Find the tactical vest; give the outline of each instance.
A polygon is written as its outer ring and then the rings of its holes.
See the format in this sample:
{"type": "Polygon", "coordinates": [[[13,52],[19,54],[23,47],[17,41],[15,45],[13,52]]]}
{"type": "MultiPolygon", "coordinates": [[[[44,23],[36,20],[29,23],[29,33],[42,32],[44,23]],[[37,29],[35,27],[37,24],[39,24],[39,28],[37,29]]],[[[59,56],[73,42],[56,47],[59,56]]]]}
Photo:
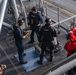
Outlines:
{"type": "Polygon", "coordinates": [[[38,16],[39,18],[38,13],[35,14],[31,13],[29,21],[29,24],[32,25],[37,26],[37,25],[39,22],[38,16]]]}
{"type": "Polygon", "coordinates": [[[48,42],[53,40],[53,35],[54,37],[53,33],[53,29],[49,26],[44,26],[42,32],[43,38],[42,36],[42,41],[44,41],[48,42]]]}

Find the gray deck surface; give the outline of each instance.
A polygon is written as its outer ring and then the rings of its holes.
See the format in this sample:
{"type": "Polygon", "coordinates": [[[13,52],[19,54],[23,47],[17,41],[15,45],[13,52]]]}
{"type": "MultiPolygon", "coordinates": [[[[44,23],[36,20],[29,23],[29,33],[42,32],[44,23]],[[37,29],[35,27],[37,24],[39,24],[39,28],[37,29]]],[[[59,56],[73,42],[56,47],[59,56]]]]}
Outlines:
{"type": "MultiPolygon", "coordinates": [[[[19,75],[23,74],[24,75],[29,75],[27,74],[32,75],[39,75],[46,70],[48,69],[46,68],[49,68],[53,66],[64,59],[66,56],[66,52],[64,49],[62,53],[61,51],[57,56],[54,57],[53,62],[49,63],[51,62],[48,62],[43,66],[39,68],[36,69],[36,70],[28,72],[28,73],[22,68],[20,64],[19,64],[14,56],[16,53],[17,55],[17,49],[15,45],[14,39],[12,34],[12,32],[10,36],[10,33],[8,36],[7,33],[6,31],[8,31],[3,28],[5,27],[3,27],[0,37],[0,55],[1,53],[0,60],[0,64],[6,64],[7,66],[6,73],[4,74],[9,75],[13,75],[14,72],[14,75],[19,75]]],[[[63,47],[65,43],[65,35],[62,35],[62,32],[61,35],[58,35],[58,39],[61,45],[62,43],[63,47]]],[[[24,39],[25,45],[25,49],[26,49],[30,47],[30,44],[29,46],[25,44],[30,40],[29,39],[28,37],[27,41],[25,40],[24,39]]],[[[35,37],[35,41],[38,42],[36,40],[38,39],[35,37]]]]}
{"type": "MultiPolygon", "coordinates": [[[[43,66],[36,69],[27,73],[18,62],[14,56],[15,55],[17,54],[17,49],[15,45],[14,38],[12,33],[10,29],[3,26],[0,36],[0,64],[6,64],[7,66],[7,68],[5,72],[5,75],[39,75],[43,72],[47,70],[48,68],[52,67],[56,64],[57,64],[62,61],[62,60],[66,58],[67,54],[65,50],[63,48],[62,52],[58,52],[58,55],[56,56],[54,56],[53,60],[50,64],[50,62],[48,62],[43,66]],[[11,33],[9,33],[10,31],[11,33]]],[[[63,31],[62,29],[60,34],[58,34],[58,38],[57,36],[59,43],[60,41],[60,43],[64,48],[64,45],[66,41],[65,36],[66,38],[66,35],[63,31]]],[[[25,46],[24,44],[25,48],[26,49],[32,47],[32,45],[28,45],[25,44],[31,39],[29,38],[24,40],[25,46]]],[[[26,2],[23,3],[29,5],[27,4],[31,5],[30,4],[32,5],[34,3],[29,3],[30,2],[26,1],[27,3],[24,3],[26,2]]],[[[35,34],[35,41],[37,44],[37,38],[35,34]]],[[[34,44],[33,44],[34,47],[36,45],[34,44]]],[[[5,17],[7,18],[7,14],[5,17]]],[[[6,18],[5,20],[7,20],[6,18]]]]}
{"type": "MultiPolygon", "coordinates": [[[[24,60],[28,62],[26,64],[22,64],[22,66],[26,72],[29,72],[34,70],[46,64],[47,63],[47,59],[45,57],[43,60],[43,65],[39,65],[37,62],[38,59],[39,61],[39,55],[36,53],[35,48],[36,47],[32,47],[27,49],[23,52],[26,53],[26,56],[23,57],[24,60]]],[[[17,60],[18,61],[19,61],[18,54],[15,55],[15,56],[17,60]]]]}

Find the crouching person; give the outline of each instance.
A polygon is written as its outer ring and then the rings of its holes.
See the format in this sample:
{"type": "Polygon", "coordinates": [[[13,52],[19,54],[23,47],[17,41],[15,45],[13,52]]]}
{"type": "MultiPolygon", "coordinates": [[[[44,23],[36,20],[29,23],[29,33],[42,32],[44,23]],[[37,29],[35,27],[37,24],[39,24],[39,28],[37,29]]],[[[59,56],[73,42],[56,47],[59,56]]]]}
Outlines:
{"type": "MultiPolygon", "coordinates": [[[[68,35],[66,45],[65,43],[65,48],[68,54],[67,57],[71,55],[76,52],[76,37],[73,31],[70,31],[68,35]]],[[[72,75],[74,74],[72,73],[76,71],[76,67],[74,67],[74,68],[68,71],[68,75],[72,75]]]]}

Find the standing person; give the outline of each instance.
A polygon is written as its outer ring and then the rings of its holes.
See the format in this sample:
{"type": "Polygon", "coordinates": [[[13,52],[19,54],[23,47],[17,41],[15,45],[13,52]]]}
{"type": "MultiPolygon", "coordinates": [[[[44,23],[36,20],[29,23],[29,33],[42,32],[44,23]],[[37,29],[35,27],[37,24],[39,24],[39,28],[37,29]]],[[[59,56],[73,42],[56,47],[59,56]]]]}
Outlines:
{"type": "Polygon", "coordinates": [[[43,59],[44,53],[48,47],[49,50],[50,48],[50,61],[52,61],[52,51],[54,47],[53,42],[52,43],[53,39],[55,41],[55,45],[57,45],[57,40],[56,39],[57,35],[55,29],[52,27],[51,26],[52,22],[50,18],[48,18],[44,21],[47,23],[43,26],[42,26],[38,33],[38,39],[41,44],[41,49],[40,60],[37,61],[39,65],[40,64],[44,64],[42,63],[43,59]]]}
{"type": "Polygon", "coordinates": [[[34,43],[35,42],[34,39],[34,32],[36,32],[36,35],[38,31],[40,26],[39,24],[42,23],[42,18],[37,11],[35,7],[34,6],[31,10],[31,11],[28,16],[28,22],[30,26],[30,28],[32,31],[30,38],[30,42],[29,40],[28,45],[30,43],[34,43]]]}
{"type": "Polygon", "coordinates": [[[20,64],[26,64],[28,62],[23,60],[23,56],[27,55],[25,54],[27,53],[24,53],[23,41],[24,40],[22,39],[27,37],[22,35],[22,31],[20,27],[23,25],[23,21],[22,20],[18,20],[18,23],[17,21],[16,25],[13,26],[14,31],[13,29],[13,31],[15,40],[16,47],[17,46],[19,58],[20,64]]]}

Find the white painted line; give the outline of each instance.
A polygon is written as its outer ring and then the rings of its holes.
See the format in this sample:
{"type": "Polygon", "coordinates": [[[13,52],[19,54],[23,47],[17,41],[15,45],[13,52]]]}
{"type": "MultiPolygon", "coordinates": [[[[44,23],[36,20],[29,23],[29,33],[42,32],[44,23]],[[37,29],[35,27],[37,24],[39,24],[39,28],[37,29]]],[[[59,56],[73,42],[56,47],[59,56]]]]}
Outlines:
{"type": "Polygon", "coordinates": [[[15,69],[17,71],[18,75],[20,75],[19,72],[15,66],[12,62],[10,58],[6,52],[5,51],[1,44],[0,43],[0,47],[8,59],[15,69]]]}

